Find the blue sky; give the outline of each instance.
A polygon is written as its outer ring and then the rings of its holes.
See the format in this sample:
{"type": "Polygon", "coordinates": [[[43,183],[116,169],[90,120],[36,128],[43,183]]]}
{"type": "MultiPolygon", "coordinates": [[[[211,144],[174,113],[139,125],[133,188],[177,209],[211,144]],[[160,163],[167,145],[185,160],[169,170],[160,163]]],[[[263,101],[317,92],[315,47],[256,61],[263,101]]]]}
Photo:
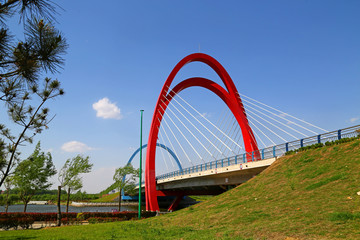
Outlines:
{"type": "MultiPolygon", "coordinates": [[[[80,151],[65,147],[74,146],[74,141],[80,144],[82,154],[90,156],[94,166],[93,172],[84,176],[84,190],[96,193],[111,184],[114,169],[125,164],[139,144],[140,109],[144,109],[144,143],[146,143],[155,104],[162,85],[175,64],[188,54],[201,51],[214,57],[226,68],[238,89],[242,93],[328,130],[332,130],[360,124],[360,29],[360,1],[341,1],[140,1],[63,1],[57,1],[64,10],[59,13],[57,27],[64,33],[70,46],[66,58],[66,66],[57,76],[67,94],[48,105],[56,117],[48,130],[34,140],[41,141],[43,149],[51,151],[57,168],[61,167],[67,158],[75,156],[80,151]],[[98,115],[92,105],[100,100],[98,108],[113,104],[121,111],[112,115],[98,115]]],[[[184,67],[174,82],[193,76],[207,77],[215,81],[219,80],[213,71],[199,62],[184,67]]],[[[207,94],[198,89],[192,89],[183,94],[195,103],[200,103],[203,112],[215,112],[213,102],[219,101],[211,94],[207,94]]],[[[27,157],[33,150],[35,144],[21,149],[27,157]]]]}

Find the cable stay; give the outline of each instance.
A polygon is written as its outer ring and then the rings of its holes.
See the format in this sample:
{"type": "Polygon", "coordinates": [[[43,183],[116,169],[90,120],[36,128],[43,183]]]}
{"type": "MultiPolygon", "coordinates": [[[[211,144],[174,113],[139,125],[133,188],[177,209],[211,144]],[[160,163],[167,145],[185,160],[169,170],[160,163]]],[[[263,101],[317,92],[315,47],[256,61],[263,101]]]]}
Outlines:
{"type": "MultiPolygon", "coordinates": [[[[271,132],[279,138],[285,142],[289,142],[287,140],[283,138],[273,131],[264,125],[256,119],[250,115],[248,115],[249,117],[257,122],[271,132]]],[[[274,145],[276,145],[275,142],[274,145]]]]}
{"type": "Polygon", "coordinates": [[[293,137],[296,141],[297,137],[277,126],[271,122],[263,118],[250,110],[247,110],[249,114],[250,113],[254,115],[264,121],[275,127],[288,135],[292,137],[293,137]]]}
{"type": "Polygon", "coordinates": [[[267,117],[276,122],[288,128],[289,128],[294,131],[304,136],[305,137],[309,137],[309,136],[295,129],[288,125],[283,123],[284,122],[281,122],[266,114],[250,106],[246,106],[246,107],[256,111],[267,117]]]}
{"type": "MultiPolygon", "coordinates": [[[[167,108],[176,118],[185,128],[197,141],[201,146],[207,150],[210,156],[212,156],[212,155],[205,147],[201,142],[192,132],[180,119],[172,110],[168,105],[168,108],[167,108]]],[[[190,142],[188,142],[199,157],[203,162],[205,162],[202,156],[201,157],[199,153],[198,153],[190,142]]],[[[168,116],[170,120],[171,118],[169,116],[168,112],[167,115],[168,116]]]]}
{"type": "MultiPolygon", "coordinates": [[[[181,115],[182,116],[188,121],[191,125],[210,143],[219,151],[219,150],[199,129],[184,115],[174,104],[171,104],[171,107],[174,107],[181,115]]],[[[202,144],[200,140],[199,140],[194,136],[195,139],[198,140],[199,144],[201,144],[201,145],[210,156],[214,158],[213,154],[202,144]]],[[[171,110],[170,106],[169,104],[168,109],[177,117],[175,113],[171,110]]],[[[187,129],[188,129],[185,125],[183,126],[187,129]]]]}
{"type": "MultiPolygon", "coordinates": [[[[242,147],[236,143],[230,138],[222,131],[209,120],[205,117],[197,110],[191,105],[180,96],[179,95],[175,95],[177,96],[184,102],[199,115],[205,120],[209,123],[219,131],[225,136],[235,143],[237,145],[240,147],[242,147]]],[[[232,151],[231,149],[227,147],[230,151],[232,151]]],[[[217,138],[217,139],[223,143],[222,141],[217,138]]],[[[175,93],[172,89],[171,91],[175,93]]],[[[203,125],[203,124],[199,122],[199,123],[203,125]]]]}
{"type": "MultiPolygon", "coordinates": [[[[289,114],[272,107],[265,104],[254,99],[247,96],[243,94],[241,94],[241,99],[245,100],[244,99],[244,97],[253,101],[267,107],[280,113],[286,116],[292,117],[293,118],[299,121],[309,125],[313,127],[322,130],[320,131],[328,132],[328,130],[326,130],[310,123],[303,120],[295,117],[289,114]]],[[[319,133],[314,132],[310,130],[309,130],[317,135],[319,133]]],[[[240,97],[240,94],[239,95],[240,97]]]]}
{"type": "MultiPolygon", "coordinates": [[[[254,127],[264,135],[273,145],[276,145],[276,143],[269,137],[255,124],[251,121],[252,120],[248,118],[248,120],[253,127],[254,127]]],[[[264,148],[269,147],[261,140],[260,136],[259,139],[262,143],[264,146],[264,148]]],[[[256,130],[255,133],[256,135],[256,130]]]]}
{"type": "MultiPolygon", "coordinates": [[[[160,150],[161,153],[164,160],[165,165],[168,172],[170,171],[168,166],[167,163],[166,159],[164,155],[163,151],[160,150]]],[[[169,153],[168,152],[168,154],[169,154],[169,153]]]]}
{"type": "MultiPolygon", "coordinates": [[[[172,159],[170,153],[167,151],[166,151],[169,158],[169,160],[173,168],[175,168],[175,166],[172,160],[170,159],[172,159]]],[[[160,140],[160,142],[165,142],[163,137],[160,131],[159,130],[159,134],[160,136],[158,140],[160,140]]],[[[166,167],[167,167],[168,169],[167,164],[165,160],[165,157],[162,150],[160,150],[162,154],[166,167]]]]}
{"type": "MultiPolygon", "coordinates": [[[[163,110],[168,118],[169,118],[172,123],[180,133],[183,137],[193,150],[198,156],[201,160],[202,159],[201,157],[193,146],[183,133],[175,123],[172,119],[166,111],[165,113],[165,111],[161,105],[160,106],[163,110]]],[[[192,165],[193,165],[192,161],[190,161],[192,165]]]]}
{"type": "MultiPolygon", "coordinates": [[[[168,128],[174,137],[178,145],[179,145],[183,152],[186,157],[191,164],[193,165],[193,164],[186,152],[179,141],[174,133],[168,124],[166,119],[164,117],[163,119],[165,124],[168,128]]],[[[159,119],[158,119],[159,121],[161,120],[159,119]]]]}

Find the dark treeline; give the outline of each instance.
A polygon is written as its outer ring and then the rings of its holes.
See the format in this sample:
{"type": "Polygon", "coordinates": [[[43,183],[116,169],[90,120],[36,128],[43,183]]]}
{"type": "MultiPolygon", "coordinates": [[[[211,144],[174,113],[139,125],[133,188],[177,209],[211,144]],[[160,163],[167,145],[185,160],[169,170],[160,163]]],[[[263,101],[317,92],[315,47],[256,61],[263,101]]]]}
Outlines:
{"type": "MultiPolygon", "coordinates": [[[[31,201],[50,201],[54,203],[58,200],[57,199],[58,190],[44,190],[37,193],[32,197],[31,201]]],[[[70,201],[87,201],[97,199],[99,196],[99,194],[89,194],[84,191],[84,192],[79,191],[75,193],[70,195],[70,201]]],[[[20,201],[19,194],[17,190],[16,189],[10,191],[10,195],[9,196],[14,203],[20,201]]],[[[6,197],[6,195],[3,191],[1,195],[0,193],[0,205],[6,205],[4,204],[6,197]]],[[[66,201],[66,197],[67,197],[65,189],[64,191],[63,189],[61,197],[61,201],[66,201]]]]}

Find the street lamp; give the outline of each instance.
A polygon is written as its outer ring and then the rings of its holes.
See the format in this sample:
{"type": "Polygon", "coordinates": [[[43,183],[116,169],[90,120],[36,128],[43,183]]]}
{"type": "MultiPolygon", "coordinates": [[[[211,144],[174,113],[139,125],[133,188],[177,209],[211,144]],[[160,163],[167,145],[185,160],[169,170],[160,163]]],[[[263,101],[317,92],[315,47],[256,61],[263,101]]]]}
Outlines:
{"type": "Polygon", "coordinates": [[[143,115],[143,111],[145,110],[140,110],[141,114],[140,134],[140,159],[139,176],[139,197],[138,214],[138,219],[141,219],[141,198],[142,190],[141,192],[142,182],[142,129],[143,115]]]}

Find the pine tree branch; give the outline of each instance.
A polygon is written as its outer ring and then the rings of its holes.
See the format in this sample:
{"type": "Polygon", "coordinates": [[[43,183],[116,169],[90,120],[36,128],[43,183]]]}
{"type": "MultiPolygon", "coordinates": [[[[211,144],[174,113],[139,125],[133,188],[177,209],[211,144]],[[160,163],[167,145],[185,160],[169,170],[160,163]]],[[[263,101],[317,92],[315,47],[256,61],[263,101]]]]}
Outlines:
{"type": "Polygon", "coordinates": [[[20,144],[22,139],[25,134],[25,133],[32,124],[38,111],[41,109],[42,105],[46,102],[47,98],[44,98],[41,103],[36,110],[32,116],[29,122],[24,128],[18,139],[15,144],[12,148],[10,159],[8,164],[7,169],[0,182],[0,185],[1,187],[6,178],[9,174],[11,166],[14,160],[15,153],[18,145],[20,144]]]}
{"type": "Polygon", "coordinates": [[[4,3],[5,4],[0,4],[0,10],[8,8],[15,4],[15,5],[21,0],[10,0],[4,3]]]}

